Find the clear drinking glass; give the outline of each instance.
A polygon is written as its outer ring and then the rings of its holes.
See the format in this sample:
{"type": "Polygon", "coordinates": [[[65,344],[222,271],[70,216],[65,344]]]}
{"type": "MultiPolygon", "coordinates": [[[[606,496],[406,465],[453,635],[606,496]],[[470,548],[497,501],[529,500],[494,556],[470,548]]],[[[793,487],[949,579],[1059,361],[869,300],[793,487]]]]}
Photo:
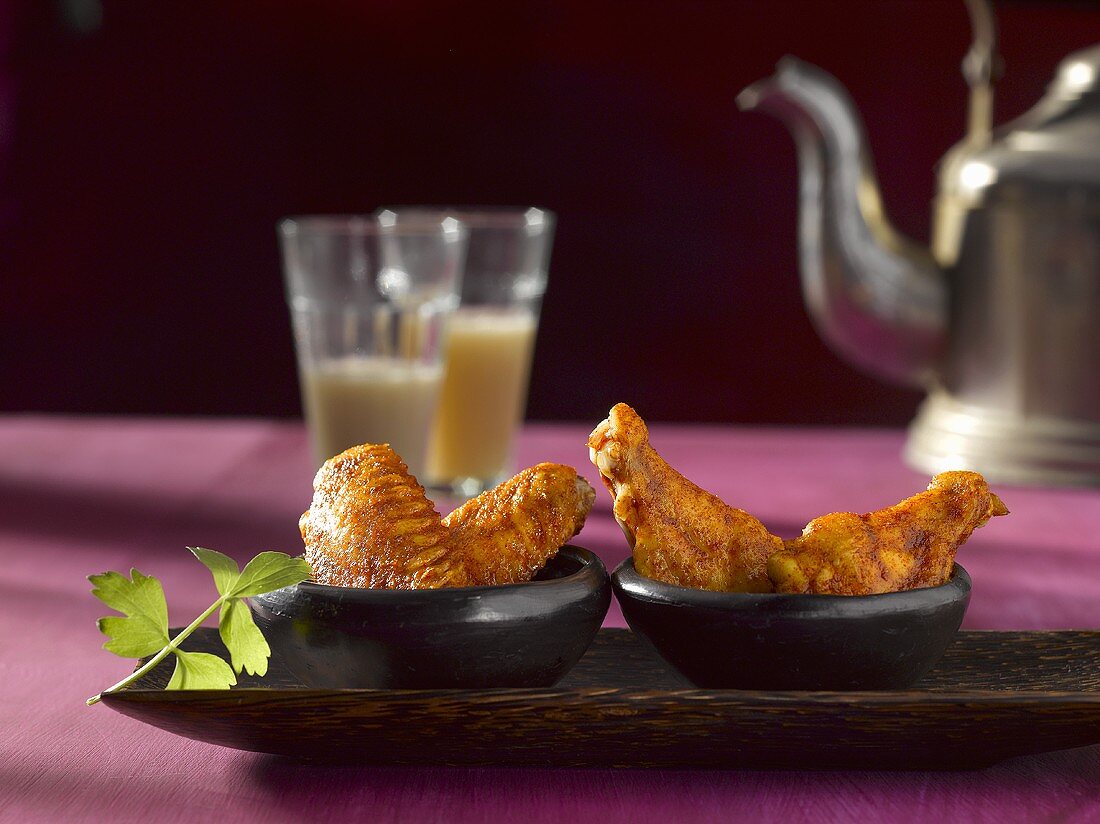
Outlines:
{"type": "Polygon", "coordinates": [[[278,227],[283,257],[285,281],[295,339],[303,404],[317,464],[349,447],[362,443],[389,443],[418,478],[425,472],[428,438],[438,403],[443,376],[442,335],[444,318],[458,306],[468,232],[457,219],[443,214],[389,226],[369,216],[312,216],[284,219],[278,227]]]}
{"type": "Polygon", "coordinates": [[[432,219],[457,218],[469,230],[469,245],[458,310],[447,318],[443,331],[445,370],[440,402],[431,435],[427,459],[427,479],[433,486],[446,488],[465,498],[491,487],[510,474],[514,438],[526,408],[529,378],[542,298],[546,289],[548,264],[555,223],[554,213],[538,208],[479,208],[391,207],[376,212],[381,222],[398,227],[432,219]]]}

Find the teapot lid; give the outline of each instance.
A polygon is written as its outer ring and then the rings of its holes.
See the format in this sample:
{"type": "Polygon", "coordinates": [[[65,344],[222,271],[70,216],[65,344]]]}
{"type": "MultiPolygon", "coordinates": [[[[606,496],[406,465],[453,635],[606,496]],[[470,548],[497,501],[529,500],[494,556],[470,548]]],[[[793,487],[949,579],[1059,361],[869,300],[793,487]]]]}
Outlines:
{"type": "Polygon", "coordinates": [[[989,145],[976,147],[968,142],[959,143],[945,157],[940,173],[940,191],[954,193],[970,204],[978,203],[1006,184],[1022,185],[1034,194],[1039,187],[1100,189],[1100,119],[1100,43],[1071,54],[1062,60],[1045,96],[1023,115],[997,128],[989,145]]]}
{"type": "Polygon", "coordinates": [[[1097,91],[1100,87],[1100,44],[1069,54],[1060,64],[1056,76],[1049,89],[1050,94],[1064,99],[1077,98],[1097,91]]]}

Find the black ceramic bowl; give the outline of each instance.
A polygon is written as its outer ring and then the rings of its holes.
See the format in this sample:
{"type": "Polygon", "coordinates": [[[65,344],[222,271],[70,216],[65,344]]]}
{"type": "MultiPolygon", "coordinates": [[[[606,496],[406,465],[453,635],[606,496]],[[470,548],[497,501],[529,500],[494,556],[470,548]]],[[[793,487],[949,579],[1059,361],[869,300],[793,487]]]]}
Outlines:
{"type": "Polygon", "coordinates": [[[913,685],[938,661],[958,631],[970,598],[971,577],[956,563],[950,580],[942,586],[868,596],[728,593],[681,587],[642,577],[629,557],[612,573],[612,584],[627,622],[635,633],[648,640],[663,658],[696,686],[712,688],[799,690],[895,689],[913,685]]]}
{"type": "Polygon", "coordinates": [[[251,610],[274,652],[305,685],[320,688],[469,688],[550,686],[563,676],[584,653],[602,623],[612,597],[607,572],[599,558],[587,550],[566,545],[531,582],[507,585],[427,590],[391,590],[336,587],[307,582],[250,599],[251,610]]]}

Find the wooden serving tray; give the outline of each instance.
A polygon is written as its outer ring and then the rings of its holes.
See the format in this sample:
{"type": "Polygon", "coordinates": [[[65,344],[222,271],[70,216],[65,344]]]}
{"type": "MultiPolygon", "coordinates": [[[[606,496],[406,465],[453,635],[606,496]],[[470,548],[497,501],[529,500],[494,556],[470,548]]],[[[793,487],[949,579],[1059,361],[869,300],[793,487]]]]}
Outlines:
{"type": "MultiPolygon", "coordinates": [[[[189,738],[244,750],[347,763],[655,767],[966,769],[985,767],[1011,757],[1100,743],[1100,632],[962,632],[936,668],[914,689],[889,692],[787,692],[696,689],[687,685],[649,647],[626,629],[603,629],[578,665],[555,688],[464,690],[315,690],[303,688],[274,657],[264,680],[242,676],[240,685],[228,691],[161,691],[171,672],[170,660],[124,691],[104,696],[104,703],[121,713],[189,738]]],[[[215,629],[201,629],[183,647],[227,656],[215,629]]]]}

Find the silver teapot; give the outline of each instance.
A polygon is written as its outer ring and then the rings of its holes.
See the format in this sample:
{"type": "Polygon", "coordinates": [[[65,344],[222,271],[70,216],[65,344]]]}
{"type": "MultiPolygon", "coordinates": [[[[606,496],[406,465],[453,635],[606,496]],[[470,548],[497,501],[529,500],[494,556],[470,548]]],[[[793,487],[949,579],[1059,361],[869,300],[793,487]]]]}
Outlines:
{"type": "Polygon", "coordinates": [[[941,160],[930,251],[894,231],[885,216],[861,119],[844,87],[827,72],[789,56],[781,60],[775,75],[751,85],[737,97],[741,108],[768,111],[784,121],[796,138],[800,170],[800,268],[805,301],[819,334],[845,359],[881,377],[926,388],[929,393],[910,429],[905,458],[926,473],[968,467],[1004,483],[1100,484],[1100,44],[1068,56],[1061,64],[1044,98],[1018,119],[991,130],[992,87],[998,68],[994,19],[986,0],[969,0],[976,39],[963,65],[971,90],[969,133],[941,160]]]}

